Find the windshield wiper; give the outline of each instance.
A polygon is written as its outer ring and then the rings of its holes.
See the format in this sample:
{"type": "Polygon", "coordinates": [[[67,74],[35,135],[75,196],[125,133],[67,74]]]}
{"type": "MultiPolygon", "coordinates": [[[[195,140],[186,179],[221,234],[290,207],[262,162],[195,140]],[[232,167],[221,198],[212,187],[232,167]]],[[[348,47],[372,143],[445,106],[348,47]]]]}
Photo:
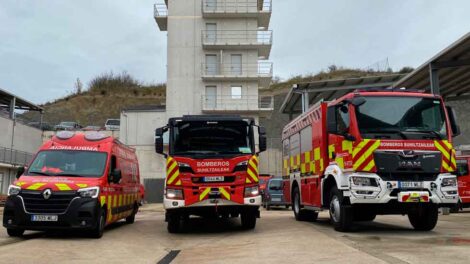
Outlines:
{"type": "Polygon", "coordinates": [[[365,133],[376,133],[374,134],[387,133],[391,134],[395,133],[399,135],[404,139],[408,139],[408,138],[404,132],[400,130],[396,129],[388,129],[386,130],[366,130],[365,133]]]}
{"type": "Polygon", "coordinates": [[[438,139],[442,139],[443,136],[439,133],[433,130],[427,130],[411,129],[410,129],[405,130],[409,132],[422,133],[431,134],[435,136],[438,139]]]}
{"type": "Polygon", "coordinates": [[[30,171],[29,172],[29,173],[33,173],[39,175],[47,176],[51,176],[53,175],[44,172],[30,171]]]}
{"type": "Polygon", "coordinates": [[[70,173],[58,173],[60,174],[56,174],[52,176],[61,176],[76,177],[82,177],[82,175],[70,173]]]}

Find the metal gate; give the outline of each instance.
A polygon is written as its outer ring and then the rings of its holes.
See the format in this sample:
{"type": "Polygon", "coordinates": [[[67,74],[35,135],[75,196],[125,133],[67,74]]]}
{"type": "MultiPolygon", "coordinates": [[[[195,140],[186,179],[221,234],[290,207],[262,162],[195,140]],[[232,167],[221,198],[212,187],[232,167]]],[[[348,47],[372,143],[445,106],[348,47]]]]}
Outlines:
{"type": "Polygon", "coordinates": [[[148,203],[162,203],[163,201],[164,180],[165,179],[144,179],[145,195],[145,201],[148,203]]]}

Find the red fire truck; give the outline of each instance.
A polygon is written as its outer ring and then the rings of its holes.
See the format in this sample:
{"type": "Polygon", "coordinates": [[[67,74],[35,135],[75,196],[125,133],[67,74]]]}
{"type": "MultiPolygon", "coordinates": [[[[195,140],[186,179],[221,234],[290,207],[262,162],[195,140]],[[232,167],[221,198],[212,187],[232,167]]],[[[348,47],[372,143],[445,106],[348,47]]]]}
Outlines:
{"type": "Polygon", "coordinates": [[[470,207],[470,174],[469,170],[470,156],[467,152],[466,154],[457,156],[457,173],[456,171],[458,182],[459,197],[459,201],[456,206],[452,208],[451,212],[456,213],[461,209],[470,207]]]}
{"type": "Polygon", "coordinates": [[[135,150],[128,147],[111,137],[98,133],[82,134],[69,131],[61,131],[42,146],[27,169],[23,168],[19,171],[17,180],[9,187],[8,195],[3,214],[3,224],[10,236],[20,236],[27,230],[77,229],[89,232],[93,237],[100,238],[103,234],[104,227],[114,222],[125,219],[127,223],[133,223],[138,210],[138,204],[141,199],[138,163],[135,150]]]}
{"type": "Polygon", "coordinates": [[[387,90],[383,91],[355,91],[331,102],[319,102],[286,126],[283,131],[283,172],[285,197],[291,201],[296,220],[316,219],[320,210],[328,209],[331,221],[337,231],[349,231],[354,221],[373,221],[378,214],[407,214],[410,222],[416,230],[431,230],[435,227],[438,217],[438,207],[452,207],[458,202],[457,179],[452,173],[456,170],[455,150],[452,145],[452,137],[460,134],[453,110],[445,106],[441,97],[435,95],[401,90],[387,90]]]}
{"type": "Polygon", "coordinates": [[[187,116],[169,119],[168,125],[156,130],[155,144],[157,153],[164,154],[167,158],[164,203],[169,233],[179,232],[183,226],[184,221],[192,215],[207,217],[236,217],[241,216],[241,221],[244,228],[253,229],[260,214],[261,197],[259,190],[258,154],[266,149],[266,140],[264,128],[255,125],[254,119],[235,116],[224,116],[203,115],[199,116],[187,116]],[[168,153],[164,153],[163,135],[168,131],[169,145],[168,153]],[[254,139],[257,133],[259,138],[254,139]]]}

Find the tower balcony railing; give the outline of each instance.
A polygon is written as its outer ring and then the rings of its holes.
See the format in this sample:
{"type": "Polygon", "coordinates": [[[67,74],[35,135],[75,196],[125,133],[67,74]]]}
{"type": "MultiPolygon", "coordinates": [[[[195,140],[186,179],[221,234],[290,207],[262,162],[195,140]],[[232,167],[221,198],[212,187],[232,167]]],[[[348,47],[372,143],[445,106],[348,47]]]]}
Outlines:
{"type": "Polygon", "coordinates": [[[237,13],[241,14],[246,13],[261,13],[259,12],[272,13],[272,0],[266,0],[262,1],[258,0],[202,0],[202,7],[203,13],[207,14],[218,13],[237,13]]]}
{"type": "Polygon", "coordinates": [[[203,95],[202,97],[203,111],[230,111],[239,112],[262,111],[273,111],[274,107],[274,96],[241,95],[228,95],[224,96],[212,95],[203,95]]]}
{"type": "Polygon", "coordinates": [[[271,30],[264,31],[256,30],[202,30],[202,41],[203,45],[272,45],[273,34],[271,30]]]}
{"type": "Polygon", "coordinates": [[[28,164],[32,160],[33,154],[8,148],[2,147],[0,147],[0,163],[3,163],[18,166],[24,166],[28,164]]]}
{"type": "Polygon", "coordinates": [[[161,3],[159,4],[154,4],[154,17],[156,18],[163,17],[167,17],[168,15],[168,9],[166,4],[161,3]]]}
{"type": "Polygon", "coordinates": [[[220,77],[257,78],[272,78],[273,72],[273,66],[272,62],[260,62],[256,63],[241,64],[233,63],[203,63],[201,68],[202,70],[202,76],[209,77],[220,77]]]}

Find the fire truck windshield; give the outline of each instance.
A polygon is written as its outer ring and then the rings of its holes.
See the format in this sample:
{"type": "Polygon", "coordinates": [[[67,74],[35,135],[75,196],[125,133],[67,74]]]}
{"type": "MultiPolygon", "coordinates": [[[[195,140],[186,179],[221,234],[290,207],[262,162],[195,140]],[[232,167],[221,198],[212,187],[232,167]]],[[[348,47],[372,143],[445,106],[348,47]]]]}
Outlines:
{"type": "Polygon", "coordinates": [[[215,122],[197,121],[183,122],[178,123],[171,128],[170,151],[170,155],[193,156],[233,155],[248,154],[253,154],[253,130],[249,124],[243,121],[219,121],[215,122]]]}
{"type": "Polygon", "coordinates": [[[446,120],[442,105],[440,100],[433,98],[407,97],[374,97],[365,97],[366,102],[356,108],[356,114],[358,126],[363,138],[419,139],[444,139],[447,135],[446,120]]]}
{"type": "Polygon", "coordinates": [[[61,176],[84,177],[101,177],[104,173],[107,158],[107,154],[103,152],[81,151],[51,150],[46,150],[38,153],[31,165],[28,171],[27,175],[32,176],[38,175],[49,176],[61,176]]]}

